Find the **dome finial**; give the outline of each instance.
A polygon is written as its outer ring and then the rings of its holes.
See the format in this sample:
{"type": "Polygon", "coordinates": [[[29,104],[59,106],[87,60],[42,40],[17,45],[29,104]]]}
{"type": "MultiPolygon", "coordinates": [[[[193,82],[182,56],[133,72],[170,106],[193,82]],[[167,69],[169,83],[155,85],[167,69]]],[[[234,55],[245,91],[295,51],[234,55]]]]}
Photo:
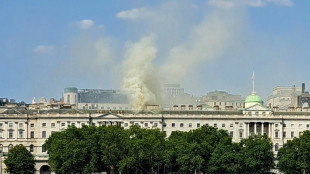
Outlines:
{"type": "Polygon", "coordinates": [[[252,79],[252,94],[255,94],[255,77],[254,72],[253,70],[252,79]]]}

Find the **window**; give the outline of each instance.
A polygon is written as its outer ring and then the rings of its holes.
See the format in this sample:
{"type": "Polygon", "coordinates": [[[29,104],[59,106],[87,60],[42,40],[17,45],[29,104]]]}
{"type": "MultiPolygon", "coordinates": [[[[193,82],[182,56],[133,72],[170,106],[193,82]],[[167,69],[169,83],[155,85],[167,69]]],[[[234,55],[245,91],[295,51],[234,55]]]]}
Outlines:
{"type": "Polygon", "coordinates": [[[294,138],[294,131],[292,131],[291,134],[291,138],[294,138]]]}
{"type": "Polygon", "coordinates": [[[86,123],[82,123],[82,126],[86,125],[84,124],[86,123]]]}
{"type": "Polygon", "coordinates": [[[222,127],[225,127],[225,123],[222,123],[222,127]]]}
{"type": "Polygon", "coordinates": [[[286,138],[286,132],[284,130],[283,134],[283,138],[286,138]]]}
{"type": "Polygon", "coordinates": [[[283,124],[284,129],[286,126],[286,124],[283,124]]]}
{"type": "Polygon", "coordinates": [[[184,127],[184,124],[182,123],[180,123],[180,127],[184,127]]]}
{"type": "Polygon", "coordinates": [[[72,124],[70,125],[75,127],[76,126],[75,123],[70,123],[72,124]]]}
{"type": "Polygon", "coordinates": [[[42,147],[42,152],[46,152],[46,148],[43,144],[42,147]]]}
{"type": "Polygon", "coordinates": [[[125,123],[124,126],[127,127],[128,127],[128,123],[125,123]]]}
{"type": "Polygon", "coordinates": [[[23,123],[19,123],[19,128],[23,128],[23,123]]]}
{"type": "Polygon", "coordinates": [[[0,139],[4,138],[3,137],[3,132],[4,131],[0,130],[0,139]]]}
{"type": "Polygon", "coordinates": [[[68,93],[67,98],[67,103],[70,103],[70,95],[68,93]]]}
{"type": "Polygon", "coordinates": [[[158,127],[158,123],[154,123],[153,127],[158,127]]]}
{"type": "Polygon", "coordinates": [[[148,127],[148,123],[144,123],[144,126],[147,127],[148,127]]]}
{"type": "Polygon", "coordinates": [[[275,124],[275,127],[278,127],[278,124],[275,124]]]}
{"type": "Polygon", "coordinates": [[[216,124],[215,122],[214,127],[217,127],[217,123],[216,124]]]}
{"type": "Polygon", "coordinates": [[[46,123],[42,123],[42,127],[46,127],[46,123]]]}
{"type": "Polygon", "coordinates": [[[65,123],[61,123],[61,126],[64,127],[65,127],[65,123]]]}
{"type": "Polygon", "coordinates": [[[34,145],[31,144],[30,147],[30,152],[33,152],[34,150],[34,145]]]}
{"type": "Polygon", "coordinates": [[[307,129],[309,129],[310,128],[310,124],[307,124],[307,129]]]}
{"type": "Polygon", "coordinates": [[[46,131],[42,131],[42,138],[46,138],[46,131]]]}
{"type": "Polygon", "coordinates": [[[233,137],[233,131],[230,131],[230,137],[233,137]]]}
{"type": "Polygon", "coordinates": [[[101,107],[102,110],[104,110],[104,107],[101,107]]]}
{"type": "Polygon", "coordinates": [[[9,123],[9,128],[13,128],[13,123],[9,123]]]}
{"type": "Polygon", "coordinates": [[[53,127],[55,127],[55,123],[51,123],[51,127],[55,128],[53,127]]]}
{"type": "Polygon", "coordinates": [[[34,123],[31,123],[30,126],[32,128],[34,128],[34,123]]]}
{"type": "Polygon", "coordinates": [[[232,124],[231,122],[230,127],[233,127],[233,123],[232,124]]]}
{"type": "Polygon", "coordinates": [[[242,128],[243,127],[243,123],[239,123],[239,127],[242,128]]]}
{"type": "Polygon", "coordinates": [[[291,124],[291,128],[294,128],[294,124],[291,124]]]}
{"type": "Polygon", "coordinates": [[[51,134],[55,133],[55,131],[51,131],[51,134]]]}
{"type": "Polygon", "coordinates": [[[8,148],[9,152],[13,147],[13,145],[11,144],[9,144],[8,148]]]}
{"type": "Polygon", "coordinates": [[[9,134],[8,138],[11,139],[13,139],[13,130],[9,130],[9,134]]]}
{"type": "Polygon", "coordinates": [[[23,138],[23,131],[21,130],[19,130],[19,138],[23,138]]]}
{"type": "Polygon", "coordinates": [[[239,137],[242,138],[243,136],[243,132],[241,130],[239,133],[239,137]]]}
{"type": "Polygon", "coordinates": [[[277,142],[275,145],[275,151],[278,151],[279,149],[279,144],[277,142]]]}
{"type": "Polygon", "coordinates": [[[0,123],[0,128],[3,128],[3,123],[0,123]]]}
{"type": "Polygon", "coordinates": [[[197,123],[197,128],[200,128],[200,123],[197,123]]]}
{"type": "Polygon", "coordinates": [[[259,115],[259,112],[255,112],[255,115],[259,115]]]}
{"type": "Polygon", "coordinates": [[[172,127],[175,127],[175,123],[172,123],[172,127]]]}
{"type": "Polygon", "coordinates": [[[31,131],[30,134],[30,138],[34,138],[34,131],[31,131]]]}
{"type": "Polygon", "coordinates": [[[189,127],[192,127],[192,123],[189,123],[189,127]]]}
{"type": "Polygon", "coordinates": [[[278,138],[279,136],[279,132],[277,130],[275,133],[275,138],[278,138]]]}
{"type": "Polygon", "coordinates": [[[299,128],[302,128],[302,124],[299,124],[299,128]]]}

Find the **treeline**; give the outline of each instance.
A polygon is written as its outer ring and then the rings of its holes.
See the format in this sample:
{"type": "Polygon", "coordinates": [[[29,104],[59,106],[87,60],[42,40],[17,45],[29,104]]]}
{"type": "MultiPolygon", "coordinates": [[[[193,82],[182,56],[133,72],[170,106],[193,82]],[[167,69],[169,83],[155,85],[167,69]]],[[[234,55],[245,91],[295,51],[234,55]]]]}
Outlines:
{"type": "Polygon", "coordinates": [[[54,172],[59,174],[76,173],[90,173],[104,171],[111,173],[164,173],[178,172],[191,173],[195,172],[228,174],[261,173],[267,172],[274,167],[274,156],[272,152],[272,144],[269,138],[265,136],[255,136],[244,139],[239,143],[233,143],[231,138],[226,131],[211,127],[206,126],[187,132],[173,132],[169,138],[166,138],[165,134],[158,129],[144,129],[137,126],[133,126],[129,129],[125,129],[119,126],[103,126],[99,127],[89,126],[85,126],[82,128],[70,127],[62,132],[54,132],[46,141],[45,146],[49,155],[49,164],[54,172]]]}

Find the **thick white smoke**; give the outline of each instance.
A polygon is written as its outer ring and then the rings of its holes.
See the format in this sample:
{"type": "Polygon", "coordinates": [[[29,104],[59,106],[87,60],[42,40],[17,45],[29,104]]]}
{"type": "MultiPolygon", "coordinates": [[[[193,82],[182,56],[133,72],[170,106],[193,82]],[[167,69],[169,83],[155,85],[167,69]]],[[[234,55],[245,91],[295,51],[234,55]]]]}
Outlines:
{"type": "Polygon", "coordinates": [[[223,52],[226,47],[232,42],[233,33],[237,33],[236,30],[241,25],[234,14],[229,14],[219,10],[214,10],[213,13],[209,13],[198,25],[193,27],[190,32],[187,38],[186,42],[177,45],[171,49],[165,62],[162,68],[162,72],[166,78],[165,80],[173,79],[176,83],[185,78],[187,74],[195,70],[197,65],[201,64],[210,59],[214,58],[223,52]]]}
{"type": "Polygon", "coordinates": [[[155,66],[153,61],[156,57],[157,50],[154,44],[155,35],[151,35],[141,38],[137,43],[127,43],[127,50],[125,55],[125,59],[123,65],[123,87],[129,94],[132,107],[133,110],[141,110],[145,109],[145,106],[149,104],[158,104],[160,101],[160,84],[156,75],[155,66]]]}

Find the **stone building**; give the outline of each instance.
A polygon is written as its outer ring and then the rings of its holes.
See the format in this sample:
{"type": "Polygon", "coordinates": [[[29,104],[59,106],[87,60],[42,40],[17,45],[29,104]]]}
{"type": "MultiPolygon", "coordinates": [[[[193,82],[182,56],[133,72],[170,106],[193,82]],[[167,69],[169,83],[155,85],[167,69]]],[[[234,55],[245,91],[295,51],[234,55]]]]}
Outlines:
{"type": "MultiPolygon", "coordinates": [[[[253,93],[245,99],[245,107],[237,110],[204,110],[200,107],[186,106],[179,107],[177,106],[172,110],[162,110],[144,111],[136,113],[130,110],[91,110],[69,109],[27,110],[27,108],[14,108],[0,107],[0,150],[1,160],[6,158],[9,150],[18,144],[22,144],[28,148],[35,157],[36,161],[36,173],[49,173],[49,167],[47,163],[48,157],[46,150],[43,146],[45,140],[54,132],[65,130],[69,125],[80,127],[84,125],[98,126],[105,125],[120,125],[127,129],[132,125],[139,125],[144,128],[157,128],[164,132],[168,136],[174,131],[187,131],[198,128],[204,125],[212,126],[221,129],[227,130],[233,141],[238,142],[242,139],[254,134],[266,134],[271,138],[273,145],[273,150],[276,155],[278,150],[285,142],[301,135],[303,131],[310,130],[310,110],[306,109],[294,110],[284,112],[264,107],[261,99],[257,94],[253,93]]],[[[1,161],[1,173],[5,173],[4,171],[5,167],[1,161]]]]}

